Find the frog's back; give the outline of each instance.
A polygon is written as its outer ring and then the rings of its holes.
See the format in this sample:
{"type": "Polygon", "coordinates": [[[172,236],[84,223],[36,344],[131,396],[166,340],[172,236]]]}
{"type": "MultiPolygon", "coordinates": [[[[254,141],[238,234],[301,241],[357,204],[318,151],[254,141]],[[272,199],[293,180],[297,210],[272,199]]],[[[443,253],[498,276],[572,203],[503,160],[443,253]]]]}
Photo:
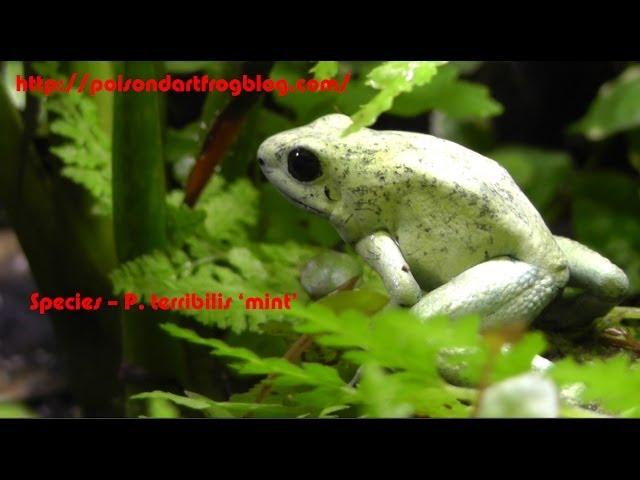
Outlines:
{"type": "Polygon", "coordinates": [[[387,132],[394,136],[401,136],[413,146],[405,150],[397,160],[407,171],[406,178],[411,192],[407,195],[399,195],[399,225],[397,234],[403,250],[426,282],[435,285],[442,283],[474,265],[495,257],[506,255],[547,268],[561,268],[565,260],[551,233],[540,215],[506,170],[495,161],[455,143],[428,135],[403,132],[387,132]]]}

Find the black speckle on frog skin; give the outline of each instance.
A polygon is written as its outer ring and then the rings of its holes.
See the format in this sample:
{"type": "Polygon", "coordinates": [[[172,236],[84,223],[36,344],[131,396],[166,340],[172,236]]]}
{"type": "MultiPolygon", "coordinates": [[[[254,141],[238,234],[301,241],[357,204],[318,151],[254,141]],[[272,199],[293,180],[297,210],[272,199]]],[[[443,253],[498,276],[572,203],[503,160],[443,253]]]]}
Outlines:
{"type": "Polygon", "coordinates": [[[281,145],[276,149],[274,153],[276,158],[281,159],[289,148],[289,146],[285,144],[284,144],[282,145],[281,145]]]}
{"type": "Polygon", "coordinates": [[[478,213],[478,217],[483,217],[487,216],[491,217],[495,216],[492,211],[489,207],[489,200],[486,195],[487,194],[483,194],[481,207],[478,213]]]}
{"type": "Polygon", "coordinates": [[[453,189],[449,194],[448,197],[454,197],[465,198],[468,196],[468,192],[459,184],[455,182],[453,189]]]}
{"type": "Polygon", "coordinates": [[[486,231],[484,232],[489,232],[491,231],[491,227],[488,225],[478,222],[474,222],[475,227],[479,230],[486,231]]]}
{"type": "Polygon", "coordinates": [[[330,189],[329,190],[328,186],[325,186],[324,189],[324,193],[327,198],[327,199],[332,200],[330,189]]]}
{"type": "Polygon", "coordinates": [[[476,245],[471,244],[467,244],[466,247],[466,248],[471,255],[475,254],[477,252],[478,248],[476,245]]]}
{"type": "Polygon", "coordinates": [[[350,173],[350,167],[347,166],[343,171],[341,177],[343,180],[348,178],[350,173]]]}

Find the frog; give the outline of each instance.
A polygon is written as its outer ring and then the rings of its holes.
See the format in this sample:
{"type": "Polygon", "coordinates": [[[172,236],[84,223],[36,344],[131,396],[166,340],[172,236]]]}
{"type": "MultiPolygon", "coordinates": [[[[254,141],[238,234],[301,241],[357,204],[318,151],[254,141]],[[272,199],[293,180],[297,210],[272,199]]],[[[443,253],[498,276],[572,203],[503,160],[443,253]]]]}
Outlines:
{"type": "Polygon", "coordinates": [[[629,281],[624,271],[598,252],[570,238],[553,234],[538,211],[505,168],[495,161],[460,144],[425,133],[364,128],[348,133],[353,120],[347,115],[335,113],[322,116],[308,124],[273,134],[260,144],[257,151],[257,161],[266,179],[290,202],[328,220],[342,238],[381,278],[393,305],[409,309],[423,320],[445,315],[453,319],[472,314],[481,315],[483,329],[500,328],[520,321],[528,326],[543,318],[563,329],[586,324],[603,315],[623,300],[629,289],[629,281]],[[571,299],[569,309],[561,300],[566,289],[577,292],[571,299]]]}

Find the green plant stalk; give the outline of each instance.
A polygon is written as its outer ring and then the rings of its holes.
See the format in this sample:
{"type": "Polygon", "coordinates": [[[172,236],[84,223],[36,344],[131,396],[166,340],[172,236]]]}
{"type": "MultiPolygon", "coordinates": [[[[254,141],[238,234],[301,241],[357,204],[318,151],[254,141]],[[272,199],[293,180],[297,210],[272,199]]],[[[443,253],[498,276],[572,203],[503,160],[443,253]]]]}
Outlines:
{"type": "MultiPolygon", "coordinates": [[[[115,265],[115,255],[110,219],[89,214],[90,202],[87,193],[76,185],[47,169],[30,142],[25,139],[24,127],[19,114],[12,104],[4,86],[0,86],[0,197],[26,256],[41,296],[74,296],[77,292],[87,296],[109,298],[112,288],[108,274],[115,265]]],[[[117,377],[120,360],[120,331],[117,312],[105,309],[89,313],[54,311],[50,313],[59,346],[66,362],[72,391],[86,416],[113,416],[122,414],[119,404],[121,392],[117,377]]]]}
{"type": "MultiPolygon", "coordinates": [[[[129,92],[115,94],[114,105],[113,143],[112,161],[114,230],[118,260],[124,262],[167,246],[165,201],[166,193],[159,98],[156,92],[129,92]]],[[[155,389],[166,389],[186,382],[185,354],[182,346],[159,328],[160,324],[170,320],[170,315],[166,312],[147,310],[124,311],[122,317],[123,342],[125,371],[141,372],[137,379],[125,375],[128,395],[155,389]]],[[[119,62],[116,66],[116,74],[121,74],[126,78],[152,78],[156,75],[152,62],[119,62]]],[[[141,413],[134,410],[141,408],[139,402],[128,402],[128,414],[133,415],[141,413]]]]}
{"type": "MultiPolygon", "coordinates": [[[[103,82],[108,79],[114,78],[114,71],[112,62],[106,61],[72,61],[69,66],[69,70],[78,74],[78,78],[82,78],[84,74],[89,74],[89,82],[94,79],[100,80],[103,82]]],[[[100,125],[107,135],[111,137],[112,131],[113,108],[114,94],[103,90],[95,93],[92,97],[98,109],[98,116],[100,120],[100,125]]],[[[85,94],[89,96],[89,83],[85,88],[85,94]]]]}

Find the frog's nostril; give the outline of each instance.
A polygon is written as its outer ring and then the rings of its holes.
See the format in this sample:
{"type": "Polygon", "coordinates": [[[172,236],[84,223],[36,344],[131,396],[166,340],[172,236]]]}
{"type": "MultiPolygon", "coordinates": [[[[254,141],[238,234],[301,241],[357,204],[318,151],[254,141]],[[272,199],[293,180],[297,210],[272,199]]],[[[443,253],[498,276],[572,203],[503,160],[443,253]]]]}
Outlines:
{"type": "Polygon", "coordinates": [[[265,165],[265,161],[262,158],[258,157],[258,162],[260,166],[264,166],[265,165]]]}

